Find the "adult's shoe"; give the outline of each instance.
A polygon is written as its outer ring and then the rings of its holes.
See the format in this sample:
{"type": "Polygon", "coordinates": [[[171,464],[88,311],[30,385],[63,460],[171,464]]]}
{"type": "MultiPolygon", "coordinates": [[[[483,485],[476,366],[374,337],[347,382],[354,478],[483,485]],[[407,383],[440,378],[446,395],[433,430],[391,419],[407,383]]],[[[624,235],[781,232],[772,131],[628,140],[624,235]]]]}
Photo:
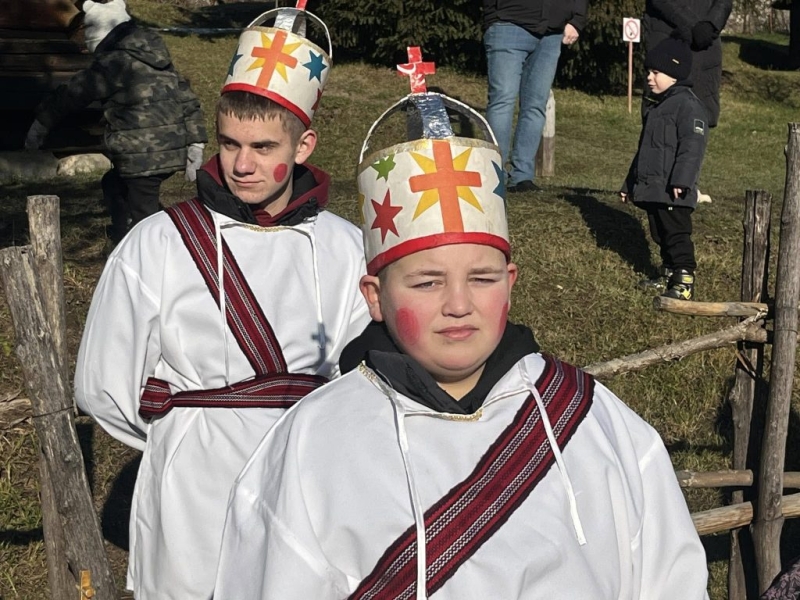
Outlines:
{"type": "Polygon", "coordinates": [[[507,191],[510,193],[535,192],[539,192],[543,189],[537,185],[532,181],[526,180],[516,184],[508,187],[507,191]]]}

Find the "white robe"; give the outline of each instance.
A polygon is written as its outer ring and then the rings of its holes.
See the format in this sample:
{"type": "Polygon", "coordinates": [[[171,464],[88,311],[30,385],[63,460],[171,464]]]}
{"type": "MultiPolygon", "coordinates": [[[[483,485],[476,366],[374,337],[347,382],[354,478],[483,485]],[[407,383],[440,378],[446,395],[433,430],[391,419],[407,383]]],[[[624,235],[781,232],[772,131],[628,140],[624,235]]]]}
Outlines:
{"type": "MultiPolygon", "coordinates": [[[[92,300],[76,366],[75,391],[78,405],[116,439],[143,451],[131,513],[128,583],[138,599],[179,600],[207,598],[211,595],[227,501],[231,484],[260,440],[285,411],[280,409],[178,408],[148,423],[138,415],[139,399],[148,376],[168,381],[172,392],[217,388],[254,377],[254,370],[243,354],[170,217],[162,211],[139,224],[111,254],[92,300]]],[[[366,270],[360,231],[350,223],[328,212],[293,227],[258,228],[214,214],[222,235],[259,302],[280,343],[290,373],[316,374],[330,378],[338,375],[338,358],[346,343],[361,332],[370,320],[357,283],[366,270]]]]}
{"type": "MultiPolygon", "coordinates": [[[[215,588],[215,600],[343,600],[354,591],[393,542],[415,522],[412,497],[425,511],[467,476],[514,417],[544,367],[541,355],[529,355],[512,368],[489,394],[476,421],[437,412],[392,391],[364,366],[304,398],[270,431],[239,476],[231,494],[215,588]]],[[[555,463],[515,512],[431,597],[441,600],[490,599],[594,600],[629,599],[699,600],[706,598],[707,572],[704,549],[695,530],[668,455],[658,434],[606,388],[597,382],[592,407],[562,451],[564,472],[555,463]],[[578,517],[572,517],[565,478],[572,484],[578,517]],[[581,528],[587,543],[579,544],[577,531],[581,528]]]]}

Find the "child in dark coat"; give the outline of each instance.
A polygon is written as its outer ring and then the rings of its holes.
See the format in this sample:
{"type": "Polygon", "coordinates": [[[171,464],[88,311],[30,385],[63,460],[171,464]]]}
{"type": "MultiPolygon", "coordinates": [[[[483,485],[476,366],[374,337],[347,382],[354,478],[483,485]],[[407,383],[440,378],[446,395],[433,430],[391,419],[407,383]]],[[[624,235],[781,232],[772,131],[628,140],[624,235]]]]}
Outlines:
{"type": "Polygon", "coordinates": [[[658,276],[641,282],[644,286],[664,290],[663,296],[685,300],[693,300],[696,263],[692,237],[692,213],[698,202],[697,182],[702,164],[707,140],[708,122],[706,110],[691,89],[690,77],[692,58],[691,50],[685,42],[675,38],[668,38],[652,49],[646,56],[645,65],[648,70],[647,82],[652,94],[650,98],[652,103],[646,110],[638,147],[620,194],[623,202],[630,201],[647,212],[651,236],[660,249],[661,261],[658,276]]]}

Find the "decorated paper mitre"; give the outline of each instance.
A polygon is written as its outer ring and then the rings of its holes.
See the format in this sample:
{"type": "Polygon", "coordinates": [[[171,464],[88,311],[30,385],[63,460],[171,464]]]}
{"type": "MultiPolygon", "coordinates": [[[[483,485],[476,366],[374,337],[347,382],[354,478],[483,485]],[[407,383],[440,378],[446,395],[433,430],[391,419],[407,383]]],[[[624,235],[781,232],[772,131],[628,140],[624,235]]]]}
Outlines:
{"type": "Polygon", "coordinates": [[[427,91],[424,75],[436,72],[433,63],[422,62],[419,48],[409,48],[409,63],[397,66],[401,73],[410,76],[412,93],[393,105],[372,125],[362,148],[358,170],[359,197],[368,273],[373,275],[392,262],[409,254],[438,246],[459,243],[475,243],[496,247],[511,258],[505,208],[502,160],[491,129],[481,115],[466,105],[442,94],[427,91]],[[399,111],[406,112],[408,140],[375,152],[369,150],[370,139],[389,116],[399,111]],[[467,119],[483,133],[486,140],[454,136],[447,109],[467,119]]]}
{"type": "Polygon", "coordinates": [[[330,70],[332,52],[329,33],[324,23],[318,18],[305,10],[306,0],[299,0],[296,8],[280,8],[267,11],[254,20],[240,35],[238,46],[232,59],[222,93],[233,91],[245,91],[264,96],[286,108],[298,117],[305,125],[309,126],[320,100],[330,70]],[[324,34],[327,52],[306,37],[307,21],[324,34]],[[274,20],[272,27],[266,27],[261,24],[274,20]]]}

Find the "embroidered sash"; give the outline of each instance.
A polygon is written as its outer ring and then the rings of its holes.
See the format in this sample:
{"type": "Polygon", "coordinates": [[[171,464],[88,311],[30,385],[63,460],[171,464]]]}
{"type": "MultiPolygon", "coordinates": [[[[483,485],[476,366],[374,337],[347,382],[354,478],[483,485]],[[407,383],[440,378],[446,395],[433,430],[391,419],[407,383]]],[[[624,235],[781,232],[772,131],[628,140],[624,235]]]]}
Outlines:
{"type": "MultiPolygon", "coordinates": [[[[426,570],[427,594],[432,595],[501,527],[528,496],[555,461],[535,400],[531,394],[523,404],[513,420],[483,456],[474,471],[425,512],[427,561],[426,570]]],[[[545,357],[545,368],[536,385],[547,411],[559,448],[563,449],[591,407],[595,381],[581,370],[551,357],[545,357]]],[[[416,573],[417,551],[416,528],[412,525],[387,550],[349,599],[354,600],[412,599],[416,593],[416,573]]]]}
{"type": "MultiPolygon", "coordinates": [[[[146,418],[164,414],[176,406],[287,408],[328,380],[320,376],[288,373],[284,356],[274,332],[226,242],[222,239],[222,251],[227,325],[256,373],[256,378],[218,389],[180,392],[171,396],[168,383],[152,377],[148,379],[141,399],[139,413],[146,418]]],[[[219,307],[219,276],[217,270],[217,247],[213,221],[209,211],[195,198],[172,206],[164,210],[173,221],[215,301],[219,307]]]]}

